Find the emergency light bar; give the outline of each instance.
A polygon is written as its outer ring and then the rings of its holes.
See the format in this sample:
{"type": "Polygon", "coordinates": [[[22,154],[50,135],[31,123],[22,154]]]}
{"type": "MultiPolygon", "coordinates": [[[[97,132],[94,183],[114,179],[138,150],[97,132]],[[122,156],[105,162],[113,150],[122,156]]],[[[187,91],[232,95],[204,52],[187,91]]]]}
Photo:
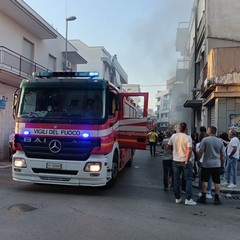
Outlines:
{"type": "Polygon", "coordinates": [[[45,78],[60,77],[87,77],[91,78],[98,77],[99,75],[99,73],[94,71],[88,72],[48,72],[44,71],[46,72],[33,72],[33,77],[45,78]]]}

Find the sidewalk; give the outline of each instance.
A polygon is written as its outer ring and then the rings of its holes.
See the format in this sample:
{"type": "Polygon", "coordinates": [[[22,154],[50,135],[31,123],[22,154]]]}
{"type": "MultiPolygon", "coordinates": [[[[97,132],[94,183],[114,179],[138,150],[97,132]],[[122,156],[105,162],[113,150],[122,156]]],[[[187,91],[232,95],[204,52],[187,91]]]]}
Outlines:
{"type": "MultiPolygon", "coordinates": [[[[222,193],[233,194],[240,194],[240,160],[238,163],[238,169],[237,184],[238,182],[237,186],[239,187],[232,189],[230,189],[225,186],[221,186],[221,191],[222,193]]],[[[157,154],[158,156],[162,156],[163,152],[161,146],[157,146],[157,154]]],[[[193,180],[193,186],[194,188],[198,188],[198,178],[196,178],[194,182],[193,180]]],[[[214,191],[214,184],[212,184],[212,191],[214,191]]]]}
{"type": "MultiPolygon", "coordinates": [[[[240,176],[238,175],[237,179],[238,187],[233,189],[230,189],[225,186],[222,186],[221,184],[221,193],[236,194],[240,194],[240,186],[239,188],[240,180],[240,176]]],[[[198,188],[198,178],[196,178],[194,182],[193,180],[193,187],[198,188]]],[[[214,191],[214,184],[212,184],[212,191],[214,191]]]]}

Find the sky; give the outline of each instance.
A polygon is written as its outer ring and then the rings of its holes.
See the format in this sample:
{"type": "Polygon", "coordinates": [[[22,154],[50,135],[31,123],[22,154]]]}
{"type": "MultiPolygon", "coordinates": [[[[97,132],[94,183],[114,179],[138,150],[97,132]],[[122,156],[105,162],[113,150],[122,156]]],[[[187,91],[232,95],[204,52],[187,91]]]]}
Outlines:
{"type": "Polygon", "coordinates": [[[60,33],[65,37],[66,27],[66,17],[73,16],[77,16],[76,20],[68,23],[68,39],[79,39],[89,46],[103,46],[113,56],[115,53],[119,62],[128,75],[128,84],[140,84],[141,91],[150,92],[150,107],[155,109],[155,95],[157,91],[165,89],[166,81],[175,75],[177,59],[181,58],[175,47],[176,33],[179,22],[188,22],[190,18],[193,0],[24,0],[27,4],[60,33]]]}

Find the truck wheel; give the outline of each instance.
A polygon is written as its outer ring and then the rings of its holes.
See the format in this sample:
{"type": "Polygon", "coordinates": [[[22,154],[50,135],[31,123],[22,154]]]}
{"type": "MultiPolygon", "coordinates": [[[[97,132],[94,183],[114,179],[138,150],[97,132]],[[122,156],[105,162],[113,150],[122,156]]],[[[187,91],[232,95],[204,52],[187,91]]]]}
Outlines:
{"type": "Polygon", "coordinates": [[[119,153],[115,152],[113,158],[111,173],[111,179],[107,182],[106,186],[107,188],[109,187],[113,187],[115,185],[117,178],[119,167],[119,163],[118,154],[119,153]]]}

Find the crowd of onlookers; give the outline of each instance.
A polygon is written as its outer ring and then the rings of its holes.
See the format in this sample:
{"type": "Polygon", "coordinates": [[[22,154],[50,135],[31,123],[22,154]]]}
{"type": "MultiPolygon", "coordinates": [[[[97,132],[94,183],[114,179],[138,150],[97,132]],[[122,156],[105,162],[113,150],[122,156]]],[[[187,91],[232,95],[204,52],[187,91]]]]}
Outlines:
{"type": "Polygon", "coordinates": [[[159,140],[159,135],[153,130],[146,135],[150,146],[150,155],[156,155],[156,143],[160,140],[163,151],[162,161],[163,165],[163,188],[166,192],[170,188],[174,189],[175,202],[179,204],[182,200],[181,196],[183,192],[186,194],[185,203],[187,205],[196,205],[197,203],[206,204],[208,199],[214,198],[213,202],[215,206],[222,204],[220,193],[221,185],[231,189],[237,188],[237,166],[239,158],[239,149],[240,143],[238,137],[238,132],[231,127],[228,132],[223,133],[217,136],[217,128],[213,126],[207,128],[203,126],[199,128],[199,131],[191,135],[188,135],[187,130],[187,124],[183,122],[179,124],[178,132],[168,131],[164,132],[159,140]],[[193,181],[198,175],[199,196],[196,202],[192,199],[192,185],[193,181]],[[214,185],[214,196],[212,196],[212,185],[214,185]]]}

